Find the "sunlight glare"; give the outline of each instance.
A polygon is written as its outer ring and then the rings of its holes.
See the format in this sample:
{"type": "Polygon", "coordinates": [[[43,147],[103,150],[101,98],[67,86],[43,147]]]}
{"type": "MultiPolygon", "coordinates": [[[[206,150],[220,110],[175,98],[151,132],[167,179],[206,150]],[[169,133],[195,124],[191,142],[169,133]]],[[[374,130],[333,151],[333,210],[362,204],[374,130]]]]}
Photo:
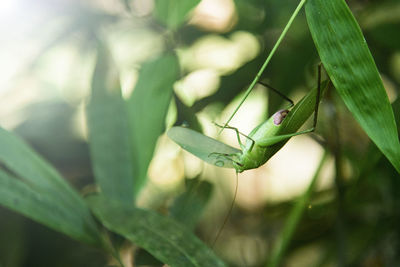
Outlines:
{"type": "Polygon", "coordinates": [[[0,19],[1,21],[8,20],[11,18],[12,18],[18,13],[19,9],[21,9],[19,0],[3,0],[0,6],[0,19]]]}

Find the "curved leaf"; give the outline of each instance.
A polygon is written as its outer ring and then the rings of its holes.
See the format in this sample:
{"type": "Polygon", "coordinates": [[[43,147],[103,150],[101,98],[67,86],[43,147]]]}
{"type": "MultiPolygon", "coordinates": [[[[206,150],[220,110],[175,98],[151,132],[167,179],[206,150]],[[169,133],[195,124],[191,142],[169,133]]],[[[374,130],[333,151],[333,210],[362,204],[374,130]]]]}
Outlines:
{"type": "Polygon", "coordinates": [[[100,235],[96,225],[85,202],[78,194],[58,173],[54,168],[45,161],[21,140],[14,135],[0,128],[0,162],[13,174],[8,174],[5,170],[0,170],[0,204],[24,215],[80,241],[93,244],[100,244],[100,235]]]}
{"type": "Polygon", "coordinates": [[[397,170],[400,173],[400,145],[394,115],[377,69],[360,28],[344,0],[308,0],[306,6],[306,15],[310,30],[322,62],[329,76],[341,97],[355,118],[368,135],[397,170]]]}
{"type": "Polygon", "coordinates": [[[95,214],[104,225],[109,229],[125,237],[137,245],[145,249],[159,260],[173,267],[180,267],[225,266],[222,261],[218,259],[210,249],[195,236],[184,227],[172,219],[151,211],[145,210],[111,201],[101,196],[89,196],[88,201],[95,214]]]}

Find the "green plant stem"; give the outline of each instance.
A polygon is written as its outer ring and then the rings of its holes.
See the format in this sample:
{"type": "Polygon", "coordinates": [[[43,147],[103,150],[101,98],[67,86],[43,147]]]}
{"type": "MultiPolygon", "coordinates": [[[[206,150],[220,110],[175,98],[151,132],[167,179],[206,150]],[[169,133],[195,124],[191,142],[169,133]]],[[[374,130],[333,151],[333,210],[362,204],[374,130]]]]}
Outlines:
{"type": "Polygon", "coordinates": [[[307,0],[301,0],[297,7],[293,13],[284,29],[275,44],[268,56],[267,58],[258,72],[250,85],[245,93],[245,94],[241,101],[232,114],[228,120],[221,129],[219,133],[221,133],[224,129],[229,123],[237,112],[248,96],[256,84],[259,80],[262,74],[269,63],[272,57],[276,51],[289,29],[293,22],[295,18],[298,14],[301,9],[304,5],[307,0]]]}
{"type": "MultiPolygon", "coordinates": [[[[337,212],[338,214],[336,220],[335,231],[337,251],[337,266],[339,267],[347,265],[347,257],[346,253],[347,249],[346,234],[345,211],[345,185],[344,181],[343,168],[341,148],[341,142],[339,129],[340,123],[340,119],[337,112],[337,108],[335,108],[333,113],[332,122],[334,134],[333,139],[333,143],[329,146],[334,156],[335,162],[335,182],[337,193],[337,202],[338,200],[337,212]]],[[[336,102],[334,106],[337,106],[336,102]]]]}
{"type": "Polygon", "coordinates": [[[281,235],[278,239],[274,247],[267,265],[268,267],[272,267],[279,266],[281,260],[285,253],[294,233],[297,226],[301,219],[303,213],[306,207],[309,202],[310,198],[315,186],[317,179],[319,176],[323,165],[327,158],[328,152],[325,150],[324,154],[314,175],[307,189],[292,209],[289,215],[284,227],[281,235]]]}

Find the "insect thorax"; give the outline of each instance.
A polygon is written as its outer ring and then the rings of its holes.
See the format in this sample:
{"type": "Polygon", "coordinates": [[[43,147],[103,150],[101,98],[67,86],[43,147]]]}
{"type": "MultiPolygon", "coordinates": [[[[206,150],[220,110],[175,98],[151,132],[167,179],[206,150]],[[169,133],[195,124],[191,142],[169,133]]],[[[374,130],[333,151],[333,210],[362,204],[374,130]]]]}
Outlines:
{"type": "Polygon", "coordinates": [[[235,168],[238,172],[242,172],[246,170],[257,168],[264,164],[269,158],[270,157],[266,157],[269,148],[267,147],[260,147],[256,145],[255,145],[251,151],[244,150],[242,154],[240,156],[238,162],[234,163],[235,168]]]}
{"type": "Polygon", "coordinates": [[[274,146],[259,146],[258,141],[263,139],[269,137],[275,136],[278,132],[284,119],[285,119],[289,111],[290,110],[283,109],[278,111],[274,114],[265,122],[257,127],[250,133],[249,138],[246,143],[245,147],[239,157],[238,161],[234,163],[234,167],[238,172],[242,172],[245,170],[257,168],[263,165],[271,156],[275,154],[277,150],[272,147],[274,146]]]}

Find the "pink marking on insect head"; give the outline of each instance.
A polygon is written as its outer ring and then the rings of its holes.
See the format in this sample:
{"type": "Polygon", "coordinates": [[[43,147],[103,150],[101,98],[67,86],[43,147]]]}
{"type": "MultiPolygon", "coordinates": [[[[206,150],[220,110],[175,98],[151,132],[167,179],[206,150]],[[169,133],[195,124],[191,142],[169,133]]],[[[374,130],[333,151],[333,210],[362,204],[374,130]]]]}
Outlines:
{"type": "Polygon", "coordinates": [[[285,117],[286,117],[289,112],[289,110],[283,109],[278,111],[273,115],[273,120],[275,125],[280,125],[285,117]]]}

